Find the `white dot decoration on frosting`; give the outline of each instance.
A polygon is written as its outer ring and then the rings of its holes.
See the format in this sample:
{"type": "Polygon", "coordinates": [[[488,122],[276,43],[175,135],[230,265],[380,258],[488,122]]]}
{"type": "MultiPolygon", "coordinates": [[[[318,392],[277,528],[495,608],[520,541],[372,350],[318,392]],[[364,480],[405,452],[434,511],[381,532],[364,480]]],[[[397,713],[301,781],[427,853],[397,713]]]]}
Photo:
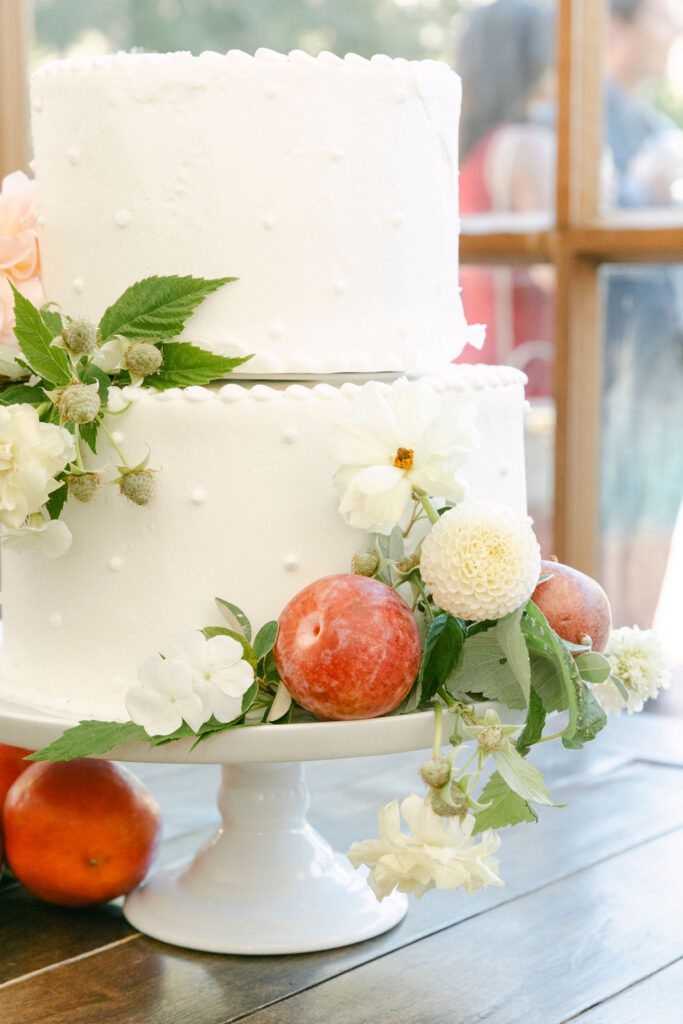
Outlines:
{"type": "Polygon", "coordinates": [[[285,334],[285,329],[283,324],[279,322],[272,322],[268,328],[268,336],[273,340],[278,340],[283,338],[285,334]]]}
{"type": "Polygon", "coordinates": [[[344,156],[344,151],[339,147],[332,147],[329,151],[329,158],[334,162],[338,162],[342,160],[344,156]]]}
{"type": "Polygon", "coordinates": [[[50,614],[48,621],[50,626],[50,627],[54,629],[58,629],[62,627],[63,623],[63,616],[58,612],[54,612],[50,614]]]}
{"type": "Polygon", "coordinates": [[[401,227],[404,221],[404,215],[399,211],[395,211],[391,216],[391,225],[396,228],[401,227]]]}
{"type": "Polygon", "coordinates": [[[122,570],[123,564],[123,559],[119,556],[114,556],[109,559],[108,564],[108,568],[113,572],[118,572],[122,570]]]}
{"type": "Polygon", "coordinates": [[[38,113],[42,112],[44,108],[44,103],[42,97],[37,96],[33,102],[33,110],[38,113]]]}
{"type": "Polygon", "coordinates": [[[405,325],[399,325],[397,329],[397,333],[398,337],[404,339],[408,337],[410,333],[409,328],[405,325]]]}
{"type": "Polygon", "coordinates": [[[67,158],[70,163],[74,165],[78,163],[80,159],[80,153],[77,149],[73,148],[67,151],[67,158]]]}
{"type": "Polygon", "coordinates": [[[112,431],[112,437],[116,444],[121,444],[124,440],[124,434],[120,431],[112,431]]]}
{"type": "Polygon", "coordinates": [[[395,103],[402,103],[406,101],[408,97],[408,91],[404,88],[398,88],[393,92],[392,97],[395,103]]]}
{"type": "Polygon", "coordinates": [[[508,475],[510,471],[510,467],[508,463],[502,462],[499,467],[499,476],[504,477],[508,475]]]}
{"type": "Polygon", "coordinates": [[[128,226],[134,218],[132,213],[128,210],[124,208],[121,208],[116,211],[114,218],[115,224],[119,227],[124,228],[128,226]]]}
{"type": "Polygon", "coordinates": [[[299,438],[299,433],[295,427],[290,426],[285,429],[282,434],[282,441],[287,444],[292,444],[296,442],[299,438]]]}
{"type": "Polygon", "coordinates": [[[286,570],[290,572],[296,572],[299,568],[299,560],[297,556],[293,554],[289,554],[285,556],[283,561],[283,565],[286,570]]]}
{"type": "Polygon", "coordinates": [[[340,296],[344,294],[348,289],[348,285],[346,281],[342,280],[338,280],[334,283],[333,288],[334,294],[340,296]]]}
{"type": "Polygon", "coordinates": [[[45,224],[45,218],[43,214],[38,214],[36,217],[36,224],[40,227],[44,226],[45,224]]]}
{"type": "Polygon", "coordinates": [[[277,86],[273,83],[269,83],[265,85],[264,93],[266,98],[273,99],[277,98],[279,94],[279,90],[277,86]]]}
{"type": "Polygon", "coordinates": [[[81,294],[84,289],[84,282],[82,278],[78,277],[72,281],[72,287],[73,291],[77,294],[81,294]]]}
{"type": "Polygon", "coordinates": [[[262,218],[262,224],[267,230],[271,230],[275,227],[276,223],[276,218],[273,214],[267,213],[262,218]]]}
{"type": "Polygon", "coordinates": [[[207,494],[206,491],[200,488],[196,488],[191,494],[191,501],[194,505],[199,506],[205,503],[207,498],[207,494]]]}

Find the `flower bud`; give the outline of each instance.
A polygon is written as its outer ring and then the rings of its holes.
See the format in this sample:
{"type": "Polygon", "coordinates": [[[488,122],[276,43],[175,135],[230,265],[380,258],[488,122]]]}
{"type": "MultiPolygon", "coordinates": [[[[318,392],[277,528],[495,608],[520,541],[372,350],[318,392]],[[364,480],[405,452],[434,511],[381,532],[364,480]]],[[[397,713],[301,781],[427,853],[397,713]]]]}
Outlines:
{"type": "Polygon", "coordinates": [[[420,561],[419,554],[411,554],[413,555],[401,557],[396,563],[396,567],[398,571],[405,574],[411,572],[414,568],[418,566],[420,561]]]}
{"type": "Polygon", "coordinates": [[[91,502],[100,485],[101,481],[99,475],[93,472],[85,472],[87,473],[69,474],[66,478],[69,494],[82,503],[87,503],[91,502]]]}
{"type": "Polygon", "coordinates": [[[155,372],[160,368],[162,361],[162,352],[154,345],[147,342],[134,342],[126,352],[124,363],[133,378],[143,378],[155,372]]]}
{"type": "Polygon", "coordinates": [[[119,492],[136,505],[146,505],[151,501],[154,491],[154,470],[135,468],[124,473],[119,482],[119,492]]]}
{"type": "Polygon", "coordinates": [[[379,557],[375,551],[367,551],[365,552],[357,552],[353,555],[351,563],[351,572],[357,574],[369,577],[373,576],[379,565],[379,557]]]}
{"type": "Polygon", "coordinates": [[[507,738],[500,726],[492,725],[483,729],[479,735],[478,742],[480,747],[486,751],[491,752],[500,749],[507,738]]]}
{"type": "Polygon", "coordinates": [[[451,766],[445,757],[439,757],[425,761],[420,768],[420,774],[424,782],[429,786],[436,789],[442,788],[449,780],[451,773],[451,766]]]}
{"type": "Polygon", "coordinates": [[[450,798],[454,806],[447,802],[439,790],[432,789],[428,796],[429,803],[436,814],[445,817],[452,817],[457,816],[461,817],[467,813],[468,809],[467,798],[465,794],[456,782],[452,782],[450,789],[450,798]]]}
{"type": "Polygon", "coordinates": [[[68,349],[72,353],[76,355],[86,354],[94,351],[97,345],[97,330],[94,324],[85,319],[76,319],[67,324],[62,333],[62,338],[68,349]]]}
{"type": "Polygon", "coordinates": [[[63,420],[69,421],[78,424],[84,424],[93,421],[99,413],[101,405],[98,389],[98,384],[95,382],[88,385],[77,383],[71,384],[62,391],[58,400],[58,405],[63,420]]]}

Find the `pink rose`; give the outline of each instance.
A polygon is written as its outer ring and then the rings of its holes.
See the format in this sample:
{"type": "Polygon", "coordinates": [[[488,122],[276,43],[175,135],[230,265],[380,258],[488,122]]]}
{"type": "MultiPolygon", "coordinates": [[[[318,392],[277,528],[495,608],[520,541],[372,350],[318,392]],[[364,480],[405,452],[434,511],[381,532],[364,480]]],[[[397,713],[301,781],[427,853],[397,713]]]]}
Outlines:
{"type": "Polygon", "coordinates": [[[38,276],[40,265],[38,234],[35,221],[37,194],[35,182],[31,180],[20,170],[4,177],[0,194],[0,344],[13,344],[15,340],[13,330],[15,324],[13,295],[9,284],[9,279],[33,304],[40,305],[44,299],[41,285],[38,276]]]}

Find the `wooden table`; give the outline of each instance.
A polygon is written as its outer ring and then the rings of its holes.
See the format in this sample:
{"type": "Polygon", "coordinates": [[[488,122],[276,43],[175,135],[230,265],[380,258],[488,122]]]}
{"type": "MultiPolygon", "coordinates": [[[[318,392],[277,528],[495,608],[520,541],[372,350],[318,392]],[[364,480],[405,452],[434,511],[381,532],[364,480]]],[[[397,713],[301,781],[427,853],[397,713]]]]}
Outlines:
{"type": "MultiPolygon", "coordinates": [[[[540,748],[536,756],[556,800],[568,804],[564,809],[541,809],[539,824],[503,830],[500,854],[506,887],[473,894],[429,892],[395,929],[376,939],[338,950],[297,956],[241,957],[197,953],[165,945],[133,931],[116,904],[74,912],[40,903],[12,882],[0,890],[0,1023],[5,1024],[214,1024],[239,1020],[254,1024],[442,1024],[558,1024],[569,1020],[583,1024],[677,1024],[683,1017],[683,720],[643,715],[619,720],[582,753],[540,748]]],[[[376,835],[376,809],[396,795],[418,790],[419,753],[311,764],[312,821],[340,850],[354,839],[376,835]]],[[[216,823],[217,767],[132,766],[159,798],[166,818],[162,862],[171,863],[188,855],[216,823]]]]}

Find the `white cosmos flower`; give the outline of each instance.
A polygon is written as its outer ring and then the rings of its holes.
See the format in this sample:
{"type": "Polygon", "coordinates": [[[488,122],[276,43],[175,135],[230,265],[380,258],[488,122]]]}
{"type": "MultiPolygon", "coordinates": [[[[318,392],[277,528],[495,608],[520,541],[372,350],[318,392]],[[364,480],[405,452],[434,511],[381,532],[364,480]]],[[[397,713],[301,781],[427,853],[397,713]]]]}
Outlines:
{"type": "Polygon", "coordinates": [[[651,629],[643,630],[636,626],[613,630],[604,652],[605,657],[609,660],[613,673],[623,684],[629,696],[625,699],[611,678],[601,684],[594,684],[591,690],[606,713],[619,716],[624,709],[630,714],[641,710],[646,700],[656,697],[660,689],[670,686],[671,674],[667,668],[664,650],[655,631],[651,629]]]}
{"type": "Polygon", "coordinates": [[[125,696],[125,704],[133,722],[143,727],[149,735],[168,735],[178,729],[184,720],[195,732],[207,718],[202,700],[194,691],[190,667],[175,659],[165,659],[157,655],[145,660],[138,670],[138,677],[141,685],[128,690],[125,696]]]}
{"type": "Polygon", "coordinates": [[[75,455],[73,438],[67,431],[53,424],[41,423],[35,408],[27,404],[18,404],[0,408],[0,522],[10,528],[17,529],[23,526],[28,516],[39,511],[59,484],[54,477],[66,467],[75,455]]]}
{"type": "Polygon", "coordinates": [[[241,715],[243,695],[254,682],[254,669],[243,659],[244,651],[242,645],[232,637],[225,635],[218,635],[207,640],[199,629],[182,633],[176,644],[174,652],[175,657],[189,667],[194,691],[202,700],[206,719],[213,714],[219,722],[229,722],[241,715]]]}
{"type": "Polygon", "coordinates": [[[466,458],[479,442],[474,426],[476,408],[473,403],[460,400],[451,393],[443,395],[425,381],[410,382],[402,378],[389,387],[375,382],[366,383],[354,396],[352,418],[336,426],[330,453],[339,466],[333,480],[341,496],[339,510],[351,527],[388,534],[404,512],[414,488],[455,503],[464,496],[464,486],[456,474],[466,458]]]}
{"type": "Polygon", "coordinates": [[[27,524],[19,528],[5,527],[2,537],[4,544],[8,547],[18,550],[32,549],[37,551],[45,557],[50,559],[61,557],[70,548],[72,541],[72,534],[64,522],[60,520],[47,520],[38,514],[30,517],[27,524]]]}
{"type": "Polygon", "coordinates": [[[436,814],[423,798],[413,793],[404,799],[400,807],[397,799],[379,810],[378,817],[378,839],[353,843],[348,853],[349,860],[356,869],[362,864],[370,868],[368,881],[380,902],[396,888],[401,892],[412,893],[418,898],[431,888],[450,890],[463,887],[468,893],[491,884],[500,886],[504,884],[498,875],[498,861],[493,855],[500,845],[500,838],[490,830],[483,833],[478,844],[472,837],[475,818],[469,813],[461,821],[458,817],[445,818],[436,814]],[[401,832],[401,813],[409,827],[411,834],[401,832]]]}

